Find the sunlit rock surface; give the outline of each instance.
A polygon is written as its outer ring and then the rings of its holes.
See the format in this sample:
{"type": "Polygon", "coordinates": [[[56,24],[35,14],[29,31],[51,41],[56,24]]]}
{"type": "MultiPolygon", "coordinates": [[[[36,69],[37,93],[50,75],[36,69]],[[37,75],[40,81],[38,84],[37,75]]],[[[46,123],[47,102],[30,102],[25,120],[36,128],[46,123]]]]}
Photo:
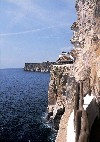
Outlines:
{"type": "Polygon", "coordinates": [[[57,129],[58,133],[57,132],[56,142],[69,142],[70,131],[69,127],[72,128],[72,134],[73,140],[70,142],[100,142],[100,86],[100,0],[77,0],[75,5],[77,13],[77,21],[72,24],[71,28],[73,31],[73,36],[71,40],[71,41],[74,46],[73,52],[74,54],[75,62],[72,63],[74,64],[55,65],[52,67],[51,72],[51,77],[49,86],[48,97],[48,110],[49,118],[53,120],[58,119],[57,123],[54,123],[54,127],[57,129]],[[74,128],[70,125],[70,121],[74,123],[74,128]],[[98,129],[98,134],[97,132],[98,129]]]}

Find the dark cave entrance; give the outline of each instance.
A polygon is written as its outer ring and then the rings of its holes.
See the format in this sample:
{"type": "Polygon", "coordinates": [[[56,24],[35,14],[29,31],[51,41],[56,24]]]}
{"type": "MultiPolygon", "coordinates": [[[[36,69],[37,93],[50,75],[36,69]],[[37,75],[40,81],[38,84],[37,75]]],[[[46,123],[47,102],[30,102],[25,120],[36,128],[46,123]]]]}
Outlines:
{"type": "Polygon", "coordinates": [[[59,130],[59,126],[61,118],[65,111],[65,107],[63,108],[58,109],[56,115],[54,119],[54,128],[55,130],[59,130]]]}
{"type": "Polygon", "coordinates": [[[100,117],[99,119],[97,118],[96,118],[92,126],[90,134],[89,142],[100,142],[100,117]]]}

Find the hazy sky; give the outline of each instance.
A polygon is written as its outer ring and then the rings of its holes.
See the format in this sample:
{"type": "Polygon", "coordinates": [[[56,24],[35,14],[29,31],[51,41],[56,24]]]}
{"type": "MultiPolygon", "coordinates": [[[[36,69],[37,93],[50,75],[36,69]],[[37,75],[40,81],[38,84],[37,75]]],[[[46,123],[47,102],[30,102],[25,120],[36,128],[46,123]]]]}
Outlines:
{"type": "Polygon", "coordinates": [[[71,36],[72,36],[72,32],[70,29],[71,24],[76,20],[75,1],[76,0],[0,0],[0,68],[21,67],[23,67],[25,62],[42,62],[47,60],[51,61],[55,61],[60,53],[63,51],[68,51],[73,47],[70,42],[71,36]]]}

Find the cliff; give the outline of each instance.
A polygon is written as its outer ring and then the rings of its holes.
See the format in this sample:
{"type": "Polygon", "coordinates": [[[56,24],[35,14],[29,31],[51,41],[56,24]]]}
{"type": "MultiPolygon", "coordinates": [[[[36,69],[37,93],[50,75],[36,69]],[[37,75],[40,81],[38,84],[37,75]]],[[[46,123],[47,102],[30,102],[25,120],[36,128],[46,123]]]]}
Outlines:
{"type": "Polygon", "coordinates": [[[71,28],[73,31],[73,36],[71,40],[72,44],[74,45],[74,49],[72,53],[70,54],[74,53],[75,62],[71,64],[66,63],[62,65],[61,64],[57,65],[53,65],[50,74],[51,72],[51,77],[49,86],[48,97],[48,120],[52,120],[54,127],[57,130],[58,134],[57,132],[56,142],[100,142],[100,0],[77,0],[75,5],[77,13],[77,21],[72,24],[71,28]]]}
{"type": "Polygon", "coordinates": [[[25,63],[25,65],[24,70],[27,71],[40,72],[50,72],[51,67],[54,63],[55,65],[55,62],[51,62],[47,61],[48,62],[38,63],[25,63]]]}

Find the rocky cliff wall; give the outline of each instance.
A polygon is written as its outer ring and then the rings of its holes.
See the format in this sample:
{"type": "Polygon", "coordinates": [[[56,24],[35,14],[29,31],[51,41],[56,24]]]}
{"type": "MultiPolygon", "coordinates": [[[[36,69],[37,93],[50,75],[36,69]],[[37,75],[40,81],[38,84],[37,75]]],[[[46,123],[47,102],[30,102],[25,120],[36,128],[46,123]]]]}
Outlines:
{"type": "MultiPolygon", "coordinates": [[[[77,52],[77,59],[76,59],[74,67],[73,72],[75,79],[79,84],[79,91],[78,89],[79,95],[79,99],[75,102],[77,102],[78,102],[78,107],[76,107],[77,105],[76,106],[77,103],[75,103],[74,107],[74,111],[75,115],[74,114],[75,126],[75,130],[76,134],[75,141],[78,142],[87,141],[85,142],[91,141],[90,139],[92,126],[96,118],[100,121],[99,113],[100,109],[99,102],[100,104],[99,96],[100,98],[100,0],[78,0],[76,3],[76,7],[78,18],[76,22],[75,23],[77,28],[74,28],[74,24],[73,26],[74,34],[74,38],[78,37],[76,38],[78,39],[71,43],[73,43],[77,52]],[[89,84],[86,93],[84,93],[84,89],[83,87],[85,83],[83,82],[85,81],[89,81],[89,84]]],[[[98,140],[97,140],[94,135],[93,141],[99,142],[100,140],[100,136],[98,140]]],[[[78,93],[76,96],[77,97],[78,93]]]]}
{"type": "Polygon", "coordinates": [[[50,72],[51,67],[54,63],[55,65],[55,62],[51,62],[47,61],[48,62],[38,63],[25,63],[25,65],[24,70],[27,71],[40,72],[50,72]]]}
{"type": "Polygon", "coordinates": [[[76,83],[75,79],[72,74],[73,66],[73,64],[66,64],[64,65],[53,65],[51,70],[50,72],[51,76],[49,85],[48,96],[48,119],[53,122],[53,126],[58,132],[57,139],[60,141],[64,140],[61,138],[66,137],[66,127],[68,119],[67,119],[73,109],[74,103],[74,95],[76,92],[76,83]]]}
{"type": "MultiPolygon", "coordinates": [[[[74,46],[74,48],[76,59],[74,63],[70,66],[71,65],[66,64],[62,66],[59,65],[58,67],[53,66],[52,70],[51,71],[51,78],[49,86],[48,99],[48,109],[49,119],[54,120],[54,126],[58,131],[56,139],[56,142],[92,142],[91,140],[91,131],[92,131],[95,120],[98,120],[98,124],[100,124],[100,69],[100,0],[77,0],[76,2],[77,20],[78,21],[74,22],[71,28],[74,32],[71,41],[74,46]],[[69,130],[71,129],[72,131],[69,130]]],[[[97,133],[98,132],[94,132],[96,136],[92,136],[92,138],[98,142],[100,141],[100,138],[97,133]],[[96,138],[99,137],[99,139],[96,138]]],[[[100,128],[98,131],[100,132],[100,128]]]]}
{"type": "Polygon", "coordinates": [[[77,81],[86,79],[87,75],[90,79],[91,89],[96,93],[94,94],[98,94],[100,90],[100,52],[100,1],[98,0],[78,0],[76,3],[76,7],[78,18],[76,22],[72,25],[72,29],[74,30],[74,35],[72,39],[72,43],[73,43],[77,52],[77,56],[78,56],[76,61],[74,71],[75,77],[77,81]]]}

